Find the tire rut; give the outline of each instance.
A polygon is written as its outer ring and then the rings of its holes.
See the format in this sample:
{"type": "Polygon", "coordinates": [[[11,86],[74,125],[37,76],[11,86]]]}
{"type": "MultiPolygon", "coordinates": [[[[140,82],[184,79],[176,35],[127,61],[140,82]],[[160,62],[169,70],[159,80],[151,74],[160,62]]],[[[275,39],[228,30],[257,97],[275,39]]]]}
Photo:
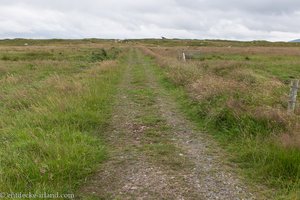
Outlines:
{"type": "Polygon", "coordinates": [[[160,112],[163,117],[172,128],[173,136],[172,140],[176,145],[185,152],[184,155],[195,164],[189,174],[185,175],[186,179],[189,184],[195,186],[198,194],[202,194],[203,199],[259,199],[253,193],[249,192],[249,188],[243,183],[230,166],[226,164],[226,155],[214,140],[202,132],[197,131],[195,126],[191,122],[184,118],[178,109],[174,98],[171,97],[158,83],[157,77],[154,73],[152,67],[146,64],[145,68],[147,72],[146,73],[151,81],[150,87],[154,87],[158,94],[158,103],[160,112]]]}
{"type": "Polygon", "coordinates": [[[138,149],[141,143],[144,126],[137,123],[136,118],[144,114],[140,110],[144,108],[128,98],[128,92],[135,89],[132,73],[133,67],[139,64],[133,61],[135,55],[131,55],[128,64],[123,80],[119,88],[119,93],[117,97],[117,101],[111,122],[111,130],[106,133],[105,137],[111,151],[108,159],[105,163],[101,164],[100,169],[92,176],[87,179],[83,187],[80,188],[78,198],[81,199],[97,198],[106,199],[185,199],[182,195],[183,191],[179,184],[175,184],[174,177],[170,177],[165,171],[164,168],[151,162],[145,154],[138,149]]]}

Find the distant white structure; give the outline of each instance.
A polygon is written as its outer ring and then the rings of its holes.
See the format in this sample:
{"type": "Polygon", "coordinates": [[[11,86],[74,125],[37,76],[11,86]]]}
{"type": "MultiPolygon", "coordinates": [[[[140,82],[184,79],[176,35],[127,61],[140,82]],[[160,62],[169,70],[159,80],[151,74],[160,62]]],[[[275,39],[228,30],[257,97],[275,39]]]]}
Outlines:
{"type": "Polygon", "coordinates": [[[28,46],[28,43],[24,43],[24,46],[28,46]]]}
{"type": "Polygon", "coordinates": [[[184,52],[182,54],[182,58],[185,63],[186,61],[186,56],[184,52]]]}

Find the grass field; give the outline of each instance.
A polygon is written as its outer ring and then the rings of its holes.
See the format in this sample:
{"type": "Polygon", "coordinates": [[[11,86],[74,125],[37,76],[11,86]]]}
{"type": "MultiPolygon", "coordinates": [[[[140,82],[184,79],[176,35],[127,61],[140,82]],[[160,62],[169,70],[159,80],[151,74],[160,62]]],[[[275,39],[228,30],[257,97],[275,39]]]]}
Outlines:
{"type": "MultiPolygon", "coordinates": [[[[293,114],[286,113],[290,79],[300,79],[300,46],[296,43],[272,43],[261,41],[249,42],[182,40],[126,40],[117,43],[111,40],[27,40],[19,39],[0,41],[0,191],[9,192],[29,192],[38,193],[47,192],[72,193],[76,191],[88,175],[94,172],[107,156],[103,135],[110,123],[115,97],[129,54],[127,48],[135,48],[154,59],[146,58],[145,63],[159,64],[160,68],[156,68],[156,77],[168,92],[175,98],[183,113],[203,131],[214,136],[217,141],[229,152],[232,163],[237,163],[243,173],[252,184],[265,185],[279,199],[298,199],[300,194],[300,105],[293,114]],[[183,50],[187,56],[187,63],[180,60],[183,50]]],[[[138,89],[130,91],[132,102],[144,102],[141,121],[146,126],[157,124],[161,117],[156,112],[154,104],[154,89],[148,89],[144,79],[151,79],[146,67],[138,69],[137,63],[133,74],[134,84],[138,89]]],[[[164,141],[160,134],[167,131],[153,125],[146,133],[154,134],[152,144],[147,144],[143,150],[155,157],[165,151],[171,155],[159,163],[170,161],[172,156],[176,157],[176,148],[161,145],[164,141]]]]}
{"type": "Polygon", "coordinates": [[[145,53],[155,58],[162,68],[165,77],[162,82],[177,98],[184,112],[194,121],[198,124],[200,129],[212,133],[221,144],[233,154],[232,161],[238,163],[244,169],[243,171],[250,179],[267,185],[274,189],[275,194],[279,198],[298,199],[300,190],[300,136],[299,127],[300,111],[298,107],[293,115],[287,114],[287,104],[290,79],[300,79],[299,48],[291,47],[227,47],[228,43],[225,47],[157,47],[141,48],[145,53]],[[187,62],[180,61],[180,56],[183,51],[187,54],[187,62]]]}
{"type": "Polygon", "coordinates": [[[58,45],[51,43],[51,46],[0,46],[0,86],[1,90],[0,99],[1,112],[0,117],[1,142],[0,153],[0,191],[5,192],[27,192],[38,193],[48,192],[71,193],[76,187],[105,157],[105,148],[100,136],[109,121],[113,95],[121,73],[121,68],[117,66],[120,49],[112,48],[101,44],[82,47],[74,45],[58,45]]]}

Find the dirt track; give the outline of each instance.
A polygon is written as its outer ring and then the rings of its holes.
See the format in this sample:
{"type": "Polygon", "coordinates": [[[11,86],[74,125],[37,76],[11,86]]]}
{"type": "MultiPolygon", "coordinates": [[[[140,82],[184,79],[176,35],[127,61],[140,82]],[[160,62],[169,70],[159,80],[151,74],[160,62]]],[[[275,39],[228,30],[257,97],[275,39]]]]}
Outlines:
{"type": "Polygon", "coordinates": [[[234,169],[226,164],[225,154],[210,137],[196,130],[193,124],[186,119],[183,114],[178,111],[176,103],[172,96],[159,84],[158,77],[154,69],[153,63],[139,52],[132,50],[127,59],[126,70],[120,87],[110,128],[105,135],[110,150],[108,160],[102,165],[97,173],[89,178],[78,193],[82,199],[183,199],[257,199],[242,182],[236,174],[234,169]]]}

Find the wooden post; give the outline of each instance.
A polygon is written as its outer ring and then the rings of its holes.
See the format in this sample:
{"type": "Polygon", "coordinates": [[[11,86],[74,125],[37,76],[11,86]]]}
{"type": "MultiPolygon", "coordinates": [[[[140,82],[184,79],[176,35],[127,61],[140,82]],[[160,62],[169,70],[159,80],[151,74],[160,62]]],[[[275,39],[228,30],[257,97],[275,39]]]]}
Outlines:
{"type": "Polygon", "coordinates": [[[289,113],[293,113],[295,109],[296,105],[297,96],[297,92],[299,88],[299,80],[292,80],[291,82],[291,86],[289,99],[288,106],[288,111],[289,113]]]}
{"type": "Polygon", "coordinates": [[[184,51],[182,54],[182,58],[185,63],[186,61],[186,57],[184,51]]]}

